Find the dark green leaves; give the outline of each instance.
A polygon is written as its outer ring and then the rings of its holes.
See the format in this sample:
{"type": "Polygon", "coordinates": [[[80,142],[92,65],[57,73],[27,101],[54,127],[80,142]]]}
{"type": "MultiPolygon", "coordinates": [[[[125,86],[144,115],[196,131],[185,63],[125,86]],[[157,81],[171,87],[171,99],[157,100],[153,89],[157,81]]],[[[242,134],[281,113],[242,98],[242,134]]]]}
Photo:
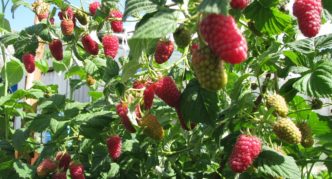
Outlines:
{"type": "Polygon", "coordinates": [[[254,164],[257,169],[257,172],[261,173],[269,177],[273,176],[271,177],[295,178],[301,178],[300,173],[301,175],[301,173],[295,161],[292,157],[283,155],[269,148],[265,147],[264,147],[258,158],[255,160],[255,164],[254,164]]]}
{"type": "MultiPolygon", "coordinates": [[[[271,35],[275,35],[284,32],[287,27],[291,24],[291,20],[292,20],[290,16],[280,11],[275,7],[273,7],[267,6],[257,1],[254,1],[250,6],[246,8],[245,13],[246,17],[254,21],[255,22],[255,26],[259,31],[267,33],[271,35]]],[[[268,3],[267,3],[267,5],[272,5],[268,3]]]]}
{"type": "Polygon", "coordinates": [[[127,0],[125,6],[124,20],[125,19],[126,19],[130,16],[137,16],[142,14],[143,13],[149,13],[157,11],[157,5],[151,1],[149,0],[127,0]]]}
{"type": "Polygon", "coordinates": [[[230,0],[217,0],[219,1],[213,0],[203,0],[203,1],[198,8],[201,12],[209,13],[222,14],[227,15],[228,13],[229,6],[230,0]]]}
{"type": "Polygon", "coordinates": [[[181,97],[181,110],[183,114],[183,116],[186,121],[186,122],[191,121],[196,123],[200,123],[215,124],[214,121],[216,120],[218,111],[219,111],[218,106],[218,100],[217,93],[215,92],[211,92],[204,89],[199,86],[198,81],[194,80],[192,80],[188,85],[184,91],[181,97]]]}
{"type": "Polygon", "coordinates": [[[309,72],[304,74],[298,81],[294,83],[293,87],[300,92],[301,92],[307,95],[316,97],[320,98],[321,97],[332,97],[332,62],[330,61],[323,61],[315,65],[312,71],[309,72]]]}

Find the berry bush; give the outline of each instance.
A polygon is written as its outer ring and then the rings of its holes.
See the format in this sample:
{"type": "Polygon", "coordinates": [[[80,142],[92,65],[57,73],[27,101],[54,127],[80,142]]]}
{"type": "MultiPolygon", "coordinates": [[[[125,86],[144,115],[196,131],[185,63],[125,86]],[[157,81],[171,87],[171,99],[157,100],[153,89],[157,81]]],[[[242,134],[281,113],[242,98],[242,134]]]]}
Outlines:
{"type": "Polygon", "coordinates": [[[11,13],[21,5],[35,12],[37,23],[18,32],[11,29],[9,21],[1,13],[0,20],[0,44],[4,64],[1,70],[0,103],[0,178],[51,178],[55,179],[112,178],[280,178],[286,179],[315,178],[332,178],[332,111],[320,113],[332,106],[332,29],[323,35],[320,27],[332,21],[332,0],[296,0],[292,3],[288,0],[161,0],[102,0],[76,6],[69,1],[53,0],[38,0],[31,5],[22,0],[14,0],[11,13]],[[31,87],[8,93],[9,87],[20,82],[26,75],[45,74],[50,71],[64,74],[64,80],[68,80],[70,85],[70,95],[60,94],[57,84],[46,85],[36,80],[31,87]],[[121,44],[125,39],[119,38],[126,31],[128,22],[136,24],[128,41],[129,55],[120,56],[121,44]],[[91,102],[81,102],[73,100],[73,92],[87,85],[91,102]],[[40,141],[35,135],[47,131],[52,139],[47,142],[40,141]],[[15,130],[13,124],[16,119],[21,119],[22,127],[15,130]],[[6,48],[14,48],[14,56],[8,56],[6,48]],[[40,52],[45,47],[45,54],[40,52]]]}

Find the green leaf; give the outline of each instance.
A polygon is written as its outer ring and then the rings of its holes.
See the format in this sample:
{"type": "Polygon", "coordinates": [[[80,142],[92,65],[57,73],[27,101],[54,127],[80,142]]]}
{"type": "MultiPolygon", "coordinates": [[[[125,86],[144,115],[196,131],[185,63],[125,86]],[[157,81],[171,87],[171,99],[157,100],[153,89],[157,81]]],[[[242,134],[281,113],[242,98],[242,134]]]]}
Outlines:
{"type": "Polygon", "coordinates": [[[13,3],[11,10],[12,14],[12,18],[14,18],[14,13],[18,7],[20,7],[22,5],[30,9],[32,9],[31,4],[28,2],[23,1],[25,0],[12,0],[12,5],[13,3]]]}
{"type": "Polygon", "coordinates": [[[292,157],[283,155],[267,147],[263,147],[262,151],[256,160],[255,159],[254,165],[258,172],[270,177],[275,177],[292,178],[301,178],[301,173],[295,161],[292,157]]]}
{"type": "Polygon", "coordinates": [[[47,73],[49,68],[48,65],[47,61],[45,60],[36,60],[35,63],[39,70],[40,68],[41,72],[46,73],[47,73]]]}
{"type": "Polygon", "coordinates": [[[89,95],[92,99],[92,101],[96,101],[101,98],[103,97],[103,92],[95,91],[89,91],[88,93],[89,95]]]}
{"type": "Polygon", "coordinates": [[[322,0],[323,7],[328,10],[331,15],[332,13],[332,1],[330,0],[322,0]]]}
{"type": "Polygon", "coordinates": [[[294,50],[304,54],[308,54],[317,51],[315,52],[320,52],[325,50],[329,50],[332,49],[332,34],[326,34],[328,35],[324,35],[313,38],[309,38],[300,40],[286,44],[291,48],[294,49],[294,50]]]}
{"type": "Polygon", "coordinates": [[[11,30],[10,24],[8,20],[6,19],[4,14],[2,13],[0,13],[0,28],[4,30],[2,30],[0,31],[6,30],[4,31],[10,32],[11,30]]]}
{"type": "Polygon", "coordinates": [[[116,163],[111,163],[111,168],[109,172],[108,171],[108,176],[106,177],[111,177],[109,178],[114,177],[119,173],[120,166],[116,163]]]}
{"type": "Polygon", "coordinates": [[[96,63],[93,62],[95,61],[87,60],[89,59],[85,60],[85,69],[88,74],[93,74],[98,71],[98,67],[96,63]]]}
{"type": "Polygon", "coordinates": [[[85,78],[86,74],[86,73],[83,68],[84,67],[77,66],[73,66],[66,72],[65,77],[67,79],[75,75],[78,75],[81,79],[85,78]]]}
{"type": "Polygon", "coordinates": [[[264,6],[261,2],[255,1],[250,6],[245,9],[245,13],[246,17],[254,21],[256,29],[262,32],[265,32],[271,35],[276,35],[281,33],[285,31],[286,28],[290,25],[292,20],[291,16],[280,11],[277,8],[273,7],[268,7],[264,6]]]}
{"type": "Polygon", "coordinates": [[[129,78],[133,76],[141,66],[141,64],[137,61],[139,60],[131,60],[123,66],[122,78],[121,80],[122,82],[126,82],[129,78]]]}
{"type": "Polygon", "coordinates": [[[157,4],[156,4],[149,0],[127,0],[125,4],[125,10],[123,18],[125,20],[130,16],[135,16],[140,15],[144,13],[149,13],[157,11],[157,4]]]}
{"type": "Polygon", "coordinates": [[[301,93],[311,96],[319,98],[322,97],[332,97],[332,62],[330,61],[321,61],[317,64],[316,64],[312,71],[303,74],[303,75],[298,81],[294,83],[293,87],[301,93]]]}
{"type": "Polygon", "coordinates": [[[213,0],[203,0],[200,5],[199,4],[198,10],[205,13],[209,13],[222,14],[227,15],[228,13],[229,8],[230,0],[217,0],[219,1],[213,0]]]}
{"type": "Polygon", "coordinates": [[[284,97],[287,102],[291,101],[296,95],[298,91],[295,88],[294,90],[293,84],[299,79],[297,78],[294,78],[290,79],[285,83],[283,85],[280,89],[279,94],[284,97]]]}
{"type": "Polygon", "coordinates": [[[216,92],[214,92],[208,91],[200,87],[197,80],[192,80],[188,85],[181,96],[181,111],[186,122],[187,123],[190,121],[197,123],[200,123],[215,124],[214,121],[216,120],[218,111],[219,111],[218,106],[218,97],[216,92]]]}
{"type": "Polygon", "coordinates": [[[33,174],[33,170],[26,164],[22,162],[17,160],[17,161],[14,162],[13,166],[15,170],[21,179],[22,178],[32,178],[33,174]]]}
{"type": "MultiPolygon", "coordinates": [[[[6,71],[7,78],[9,85],[10,86],[16,84],[21,81],[22,77],[23,79],[24,72],[24,68],[21,62],[17,60],[13,59],[11,59],[11,60],[7,62],[6,71]]],[[[1,72],[4,73],[4,71],[1,72]]]]}
{"type": "Polygon", "coordinates": [[[119,66],[116,61],[115,61],[111,59],[107,59],[107,65],[104,71],[103,79],[106,83],[111,80],[111,79],[119,74],[119,66]]]}
{"type": "Polygon", "coordinates": [[[19,151],[23,151],[24,149],[25,142],[28,137],[28,134],[24,131],[21,129],[17,129],[14,134],[12,138],[13,142],[13,145],[15,149],[19,151]]]}
{"type": "Polygon", "coordinates": [[[179,12],[177,11],[160,11],[157,13],[146,22],[136,29],[135,33],[132,38],[133,39],[152,39],[165,37],[167,34],[172,33],[176,30],[177,26],[177,21],[179,16],[179,12]]]}
{"type": "Polygon", "coordinates": [[[14,160],[13,162],[13,160],[10,160],[2,162],[0,164],[0,171],[3,170],[5,170],[13,167],[14,160]]]}
{"type": "Polygon", "coordinates": [[[43,115],[39,115],[34,118],[31,122],[28,127],[28,131],[41,132],[42,132],[48,128],[51,122],[51,116],[49,115],[45,115],[41,114],[43,115]]]}

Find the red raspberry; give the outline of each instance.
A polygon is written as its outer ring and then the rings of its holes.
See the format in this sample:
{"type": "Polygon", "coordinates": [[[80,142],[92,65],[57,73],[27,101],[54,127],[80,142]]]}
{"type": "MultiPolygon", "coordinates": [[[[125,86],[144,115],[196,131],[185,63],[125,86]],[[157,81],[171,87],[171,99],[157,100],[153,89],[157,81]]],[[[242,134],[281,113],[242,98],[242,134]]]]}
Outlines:
{"type": "Polygon", "coordinates": [[[48,18],[48,14],[49,16],[48,12],[43,13],[37,14],[38,20],[41,21],[48,18]]]}
{"type": "Polygon", "coordinates": [[[235,9],[245,9],[248,5],[250,2],[250,0],[231,0],[231,4],[230,2],[232,8],[235,9]]]}
{"type": "Polygon", "coordinates": [[[122,141],[120,136],[116,135],[114,136],[112,136],[107,139],[107,145],[109,154],[113,161],[117,160],[120,156],[121,155],[121,151],[122,141]]]}
{"type": "Polygon", "coordinates": [[[47,176],[49,173],[53,172],[56,168],[57,167],[55,162],[52,160],[47,158],[45,159],[38,165],[37,170],[37,175],[41,177],[47,176]]]}
{"type": "Polygon", "coordinates": [[[172,41],[166,40],[168,41],[159,41],[157,44],[155,52],[155,59],[158,64],[161,64],[165,62],[169,59],[172,54],[174,50],[174,46],[172,41]]]}
{"type": "Polygon", "coordinates": [[[56,159],[58,162],[58,167],[61,169],[63,169],[63,171],[66,171],[68,168],[71,161],[71,156],[66,152],[58,152],[56,155],[56,159]]]}
{"type": "Polygon", "coordinates": [[[321,17],[322,7],[321,0],[296,0],[293,6],[293,13],[295,17],[296,15],[299,25],[299,27],[303,35],[307,37],[312,37],[316,36],[319,32],[321,23],[321,17]]]}
{"type": "Polygon", "coordinates": [[[230,156],[229,160],[229,164],[233,172],[241,173],[251,166],[256,157],[257,158],[261,151],[261,140],[254,136],[243,135],[243,134],[238,137],[233,149],[232,153],[230,156]]]}
{"type": "Polygon", "coordinates": [[[27,72],[30,73],[34,72],[35,68],[35,58],[33,54],[27,53],[28,54],[24,54],[22,57],[22,60],[25,66],[27,72]]]}
{"type": "Polygon", "coordinates": [[[55,19],[53,17],[49,19],[51,24],[54,25],[55,23],[55,19]]]}
{"type": "Polygon", "coordinates": [[[180,96],[181,94],[172,78],[168,76],[167,76],[160,79],[156,82],[154,83],[155,87],[155,94],[167,104],[172,107],[178,107],[180,103],[180,96]]]}
{"type": "Polygon", "coordinates": [[[106,57],[112,57],[114,59],[116,56],[118,51],[119,45],[119,41],[117,36],[111,35],[105,35],[102,40],[103,48],[104,48],[104,52],[106,57]]]}
{"type": "Polygon", "coordinates": [[[82,43],[84,48],[88,53],[93,55],[97,55],[99,51],[98,44],[97,42],[92,39],[90,35],[86,34],[88,35],[84,35],[82,38],[82,43]]]}
{"type": "Polygon", "coordinates": [[[144,105],[145,109],[151,109],[152,105],[153,105],[153,101],[155,92],[155,87],[152,83],[152,85],[146,87],[146,89],[144,91],[143,95],[144,105]]]}
{"type": "Polygon", "coordinates": [[[84,166],[80,163],[75,162],[71,162],[69,167],[70,171],[71,178],[74,179],[85,179],[84,172],[84,166]]]}
{"type": "Polygon", "coordinates": [[[110,12],[109,18],[112,18],[111,23],[112,30],[117,33],[119,33],[123,31],[123,24],[122,19],[123,15],[122,14],[119,10],[115,9],[110,12]]]}
{"type": "Polygon", "coordinates": [[[55,59],[59,61],[63,59],[63,48],[61,40],[57,39],[52,40],[49,44],[49,48],[52,55],[55,59]]]}
{"type": "Polygon", "coordinates": [[[100,6],[100,3],[97,1],[94,2],[89,5],[89,10],[92,15],[95,15],[97,10],[100,6]]]}
{"type": "Polygon", "coordinates": [[[296,0],[293,5],[293,13],[295,17],[300,16],[304,14],[309,11],[315,11],[320,14],[322,11],[322,7],[321,0],[296,0]]]}
{"type": "Polygon", "coordinates": [[[67,179],[66,174],[66,172],[56,172],[58,173],[55,173],[52,175],[52,179],[67,179]]]}
{"type": "Polygon", "coordinates": [[[74,13],[71,7],[66,7],[68,8],[64,11],[60,11],[58,14],[58,16],[60,20],[69,19],[73,20],[74,18],[74,13]]]}
{"type": "Polygon", "coordinates": [[[127,105],[121,102],[121,103],[116,106],[117,114],[119,115],[124,126],[128,131],[132,133],[136,132],[135,128],[133,127],[129,118],[127,114],[128,113],[128,109],[127,105]]]}
{"type": "Polygon", "coordinates": [[[74,30],[74,24],[73,20],[69,19],[65,19],[61,21],[61,28],[63,35],[67,36],[71,36],[73,34],[74,30]]]}
{"type": "Polygon", "coordinates": [[[245,39],[237,27],[234,18],[231,16],[227,16],[215,14],[211,14],[206,16],[200,24],[200,31],[203,37],[208,44],[208,45],[217,56],[226,61],[232,64],[237,64],[242,62],[246,60],[247,56],[247,49],[248,51],[247,43],[245,39]]]}

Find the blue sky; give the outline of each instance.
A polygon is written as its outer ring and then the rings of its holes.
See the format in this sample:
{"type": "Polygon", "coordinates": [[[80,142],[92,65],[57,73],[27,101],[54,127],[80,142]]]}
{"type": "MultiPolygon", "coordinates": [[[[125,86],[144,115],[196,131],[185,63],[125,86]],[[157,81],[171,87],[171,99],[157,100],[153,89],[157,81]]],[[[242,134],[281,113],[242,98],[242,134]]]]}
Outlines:
{"type": "MultiPolygon", "coordinates": [[[[34,18],[34,13],[30,10],[27,8],[23,7],[23,6],[18,8],[15,12],[15,17],[13,20],[11,10],[12,5],[11,0],[10,0],[9,5],[8,5],[5,13],[5,17],[9,20],[11,25],[11,29],[15,31],[19,31],[26,27],[30,26],[33,24],[34,18]]],[[[87,8],[89,3],[94,1],[90,0],[82,0],[84,4],[85,8],[85,10],[89,10],[87,8]]],[[[70,0],[70,2],[77,6],[80,6],[80,0],[70,0]]],[[[121,6],[119,7],[123,12],[123,8],[124,2],[125,0],[121,0],[121,6]]],[[[24,0],[29,3],[33,3],[35,1],[33,0],[24,0]]],[[[57,17],[56,20],[57,21],[58,21],[57,17]]]]}

